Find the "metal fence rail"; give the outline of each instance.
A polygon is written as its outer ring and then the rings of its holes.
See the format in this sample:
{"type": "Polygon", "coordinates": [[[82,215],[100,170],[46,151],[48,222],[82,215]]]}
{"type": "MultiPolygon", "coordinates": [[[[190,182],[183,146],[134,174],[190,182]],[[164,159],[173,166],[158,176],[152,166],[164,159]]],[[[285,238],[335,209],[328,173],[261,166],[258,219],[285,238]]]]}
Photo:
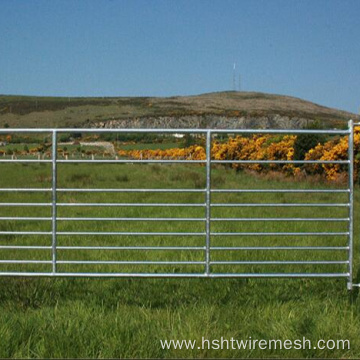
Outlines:
{"type": "Polygon", "coordinates": [[[10,202],[0,201],[0,208],[43,208],[51,210],[51,216],[0,216],[0,225],[8,221],[50,223],[51,231],[27,231],[1,227],[0,236],[0,276],[52,276],[75,277],[224,277],[335,278],[347,278],[347,289],[353,288],[353,222],[354,202],[353,169],[354,164],[353,123],[349,121],[348,130],[319,130],[231,129],[227,130],[207,129],[0,129],[0,134],[35,133],[51,134],[52,140],[52,159],[0,159],[0,163],[22,163],[51,164],[51,188],[18,188],[14,187],[0,188],[0,194],[11,193],[27,194],[36,193],[51,194],[51,202],[10,202]],[[206,160],[124,159],[57,159],[58,134],[67,133],[146,133],[184,133],[200,134],[206,138],[206,160]],[[154,189],[140,188],[134,189],[112,188],[66,188],[58,187],[58,164],[127,164],[205,164],[205,176],[206,180],[204,189],[154,189]],[[212,137],[217,134],[280,134],[295,135],[306,134],[348,135],[348,160],[325,161],[303,160],[215,160],[211,158],[212,137]],[[212,185],[212,164],[339,164],[348,166],[349,183],[347,189],[215,189],[212,185]],[[203,231],[58,231],[58,225],[65,222],[84,222],[106,222],[133,223],[138,222],[201,223],[205,226],[203,231]],[[204,212],[201,217],[180,217],[68,216],[58,216],[59,208],[112,208],[118,208],[175,208],[199,208],[204,212]],[[196,203],[128,202],[59,202],[59,195],[68,193],[81,194],[119,194],[123,193],[146,194],[199,194],[204,196],[204,201],[196,203]],[[58,251],[85,251],[138,251],[142,253],[161,251],[196,253],[204,253],[201,260],[184,260],[180,257],[170,260],[90,260],[58,259],[58,251]],[[347,202],[313,203],[258,203],[214,202],[212,198],[217,194],[330,194],[346,194],[347,202]],[[347,216],[329,217],[300,216],[286,217],[221,217],[212,215],[213,209],[220,208],[305,208],[309,211],[313,208],[346,208],[347,216]],[[161,245],[58,245],[58,238],[65,237],[136,237],[146,238],[157,237],[193,237],[203,239],[202,245],[171,244],[161,245]],[[263,231],[259,232],[247,231],[213,231],[211,225],[222,222],[243,224],[251,222],[258,223],[347,223],[347,231],[289,231],[279,232],[263,231]],[[213,260],[213,253],[236,252],[240,254],[250,251],[277,251],[310,252],[345,253],[347,258],[340,260],[249,260],[245,257],[234,260],[213,260]],[[269,237],[343,237],[347,239],[343,246],[325,245],[292,245],[288,246],[268,245],[226,245],[218,246],[213,244],[213,239],[269,237]],[[141,272],[97,271],[98,267],[93,271],[59,271],[58,265],[130,265],[147,267],[152,266],[170,266],[181,265],[201,267],[203,271],[175,272],[170,271],[160,272],[154,270],[141,272]],[[341,272],[275,272],[257,271],[245,272],[237,269],[239,265],[268,266],[308,265],[324,266],[331,265],[345,265],[348,270],[341,272]],[[20,237],[44,236],[51,237],[51,242],[46,245],[22,245],[17,241],[10,244],[4,242],[9,236],[20,237]],[[47,251],[51,253],[47,260],[23,259],[15,259],[7,255],[12,251],[47,251]],[[29,271],[16,268],[16,271],[4,269],[1,265],[51,265],[51,271],[29,271]],[[220,265],[226,265],[228,270],[224,272],[216,272],[213,268],[220,265]]]}

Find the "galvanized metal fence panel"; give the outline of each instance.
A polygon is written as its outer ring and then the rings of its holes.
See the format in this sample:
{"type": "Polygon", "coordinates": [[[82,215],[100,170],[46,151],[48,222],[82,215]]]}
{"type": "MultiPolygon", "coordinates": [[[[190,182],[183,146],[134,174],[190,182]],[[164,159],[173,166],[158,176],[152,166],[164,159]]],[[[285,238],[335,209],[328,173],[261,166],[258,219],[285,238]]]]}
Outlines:
{"type": "Polygon", "coordinates": [[[248,278],[252,277],[283,278],[346,278],[348,290],[353,287],[353,238],[354,188],[353,184],[354,162],[353,124],[350,120],[347,130],[228,129],[59,129],[0,129],[0,134],[39,133],[50,134],[52,138],[52,159],[46,159],[0,159],[0,163],[43,163],[51,165],[51,188],[1,188],[0,193],[46,193],[51,195],[51,202],[0,202],[0,208],[42,207],[51,209],[51,216],[1,216],[0,221],[10,221],[51,222],[51,231],[26,231],[7,229],[0,231],[0,250],[51,250],[51,257],[46,260],[0,258],[0,264],[38,264],[51,265],[51,271],[38,272],[34,271],[9,271],[0,269],[0,276],[51,276],[74,277],[237,277],[248,278]],[[57,159],[58,135],[64,133],[115,133],[198,134],[204,136],[206,141],[206,160],[155,159],[57,159]],[[88,188],[62,188],[58,186],[58,164],[128,164],[201,164],[205,166],[205,174],[206,180],[204,189],[88,188]],[[306,134],[348,135],[348,159],[328,161],[312,160],[215,160],[211,157],[212,139],[214,135],[225,134],[278,134],[295,135],[306,134]],[[336,164],[348,166],[348,187],[344,189],[217,189],[212,187],[211,169],[214,164],[336,164]],[[140,232],[130,231],[58,231],[58,222],[79,222],[77,221],[94,222],[156,222],[183,223],[202,222],[205,226],[204,231],[140,232]],[[202,217],[141,217],[58,216],[58,209],[66,207],[123,208],[127,207],[178,208],[199,208],[205,210],[202,217]],[[124,250],[145,252],[158,251],[173,251],[204,252],[202,260],[127,260],[62,260],[57,258],[60,250],[74,251],[81,250],[117,251],[124,250]],[[58,200],[59,195],[68,193],[116,194],[123,193],[146,194],[152,193],[159,194],[169,193],[180,194],[204,194],[204,203],[199,203],[89,202],[62,202],[58,200]],[[58,236],[103,236],[127,236],[143,238],[157,236],[199,237],[204,239],[203,245],[158,245],[154,246],[134,245],[111,246],[107,245],[58,245],[58,236]],[[212,216],[212,210],[218,208],[268,208],[348,208],[348,216],[334,218],[302,217],[224,217],[212,216]],[[213,239],[220,237],[243,237],[250,238],[259,236],[333,237],[344,236],[348,239],[345,246],[300,246],[296,245],[286,246],[242,246],[217,246],[212,244],[213,239]],[[212,260],[213,252],[248,251],[301,251],[299,250],[337,252],[342,251],[347,253],[347,260],[240,260],[212,260]],[[346,194],[348,198],[347,202],[319,203],[246,203],[212,202],[212,196],[217,194],[346,194]],[[347,231],[314,231],[258,232],[246,231],[226,232],[212,231],[212,224],[221,222],[238,223],[254,222],[262,223],[279,222],[285,225],[291,223],[313,223],[320,222],[347,223],[347,231]],[[71,265],[195,265],[204,267],[202,272],[161,272],[153,271],[139,272],[59,271],[58,265],[71,265]],[[343,272],[245,272],[236,270],[236,265],[332,265],[347,265],[347,271],[343,272]],[[51,236],[51,245],[3,245],[2,236],[51,236]],[[233,271],[223,272],[212,271],[215,265],[227,265],[233,271]]]}

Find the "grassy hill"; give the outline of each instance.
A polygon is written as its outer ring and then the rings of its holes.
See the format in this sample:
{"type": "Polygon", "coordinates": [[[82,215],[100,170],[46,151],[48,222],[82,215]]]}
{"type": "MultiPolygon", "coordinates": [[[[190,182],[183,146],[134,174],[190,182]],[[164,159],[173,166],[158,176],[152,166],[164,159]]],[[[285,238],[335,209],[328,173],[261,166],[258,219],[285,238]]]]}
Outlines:
{"type": "Polygon", "coordinates": [[[192,116],[219,115],[229,117],[244,117],[253,118],[278,114],[282,116],[296,117],[324,121],[346,121],[351,118],[358,120],[359,116],[348,112],[326,107],[294,97],[253,92],[220,92],[191,96],[180,96],[163,98],[157,97],[129,97],[85,98],[16,96],[6,95],[0,95],[0,127],[8,126],[13,127],[81,127],[90,122],[105,122],[111,120],[151,117],[169,116],[173,117],[192,116]]]}

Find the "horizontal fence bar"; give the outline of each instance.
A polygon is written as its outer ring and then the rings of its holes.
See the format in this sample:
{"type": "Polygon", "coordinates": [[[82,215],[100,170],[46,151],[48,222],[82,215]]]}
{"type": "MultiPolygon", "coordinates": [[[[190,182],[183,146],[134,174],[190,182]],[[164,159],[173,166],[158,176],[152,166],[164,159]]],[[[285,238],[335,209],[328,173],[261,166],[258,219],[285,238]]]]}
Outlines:
{"type": "Polygon", "coordinates": [[[5,129],[0,129],[0,134],[5,133],[5,134],[20,133],[47,133],[51,134],[54,130],[53,128],[14,128],[8,129],[10,128],[3,128],[5,129]]]}
{"type": "Polygon", "coordinates": [[[0,192],[50,192],[52,191],[51,187],[50,189],[48,188],[0,188],[0,192]]]}
{"type": "MultiPolygon", "coordinates": [[[[210,235],[213,236],[342,236],[349,235],[349,232],[211,232],[210,235]]],[[[61,232],[61,231],[56,233],[59,235],[110,235],[133,236],[203,236],[207,234],[204,232],[61,232]]],[[[52,232],[11,231],[10,231],[0,231],[0,235],[51,235],[52,232]]]]}
{"type": "Polygon", "coordinates": [[[329,246],[274,246],[246,246],[218,247],[214,246],[216,247],[211,247],[211,250],[216,251],[269,251],[276,250],[274,251],[283,250],[287,251],[296,250],[301,250],[330,251],[348,251],[350,247],[346,246],[341,247],[329,246]]]}
{"type": "Polygon", "coordinates": [[[157,128],[149,129],[145,128],[141,129],[133,128],[122,129],[118,128],[55,128],[57,129],[49,128],[15,128],[9,129],[0,129],[0,134],[3,133],[7,134],[16,133],[47,133],[51,134],[54,130],[58,133],[121,133],[205,133],[209,130],[205,129],[161,129],[163,128],[155,129],[157,128]]]}
{"type": "MultiPolygon", "coordinates": [[[[205,160],[177,159],[170,160],[168,159],[144,159],[140,160],[134,159],[84,159],[72,159],[68,160],[64,159],[59,159],[55,161],[58,163],[112,163],[110,164],[117,163],[130,164],[139,163],[158,163],[162,164],[171,163],[169,164],[178,163],[183,163],[190,164],[188,163],[203,164],[207,162],[205,160]]],[[[211,160],[211,163],[216,164],[229,164],[233,163],[244,164],[349,164],[349,160],[211,160]]],[[[19,159],[13,160],[9,159],[3,160],[0,159],[0,162],[51,162],[51,160],[25,160],[19,159]]]]}
{"type": "Polygon", "coordinates": [[[342,203],[338,204],[324,203],[214,203],[216,204],[211,204],[212,207],[349,207],[349,204],[342,203]]]}
{"type": "MultiPolygon", "coordinates": [[[[100,163],[104,164],[108,163],[112,164],[117,163],[129,164],[140,163],[161,163],[165,164],[167,163],[171,164],[176,163],[183,163],[190,164],[188,163],[202,164],[206,163],[206,160],[176,159],[171,160],[161,159],[143,159],[141,160],[133,159],[73,159],[58,159],[55,163],[100,163]]],[[[211,160],[211,163],[216,164],[230,164],[234,163],[243,164],[349,164],[349,160],[211,160]]],[[[30,159],[0,159],[0,163],[52,163],[52,160],[30,159]]]]}
{"type": "Polygon", "coordinates": [[[71,235],[76,236],[92,235],[113,236],[111,235],[118,236],[203,236],[207,234],[204,232],[63,232],[59,231],[61,232],[57,232],[57,235],[64,235],[68,236],[71,235]]]}
{"type": "Polygon", "coordinates": [[[180,204],[174,203],[57,203],[57,206],[62,207],[117,207],[204,207],[205,205],[206,204],[194,203],[178,203],[180,204]]]}
{"type": "Polygon", "coordinates": [[[216,164],[230,164],[234,163],[239,164],[349,164],[349,160],[211,160],[211,163],[216,164]]]}
{"type": "Polygon", "coordinates": [[[57,264],[68,264],[85,265],[89,264],[118,265],[203,265],[206,263],[203,261],[145,261],[104,261],[96,260],[98,261],[86,260],[83,261],[79,260],[59,260],[58,259],[57,264]]]}
{"type": "Polygon", "coordinates": [[[232,222],[230,221],[239,222],[288,222],[286,221],[293,222],[346,222],[350,220],[349,218],[213,218],[210,220],[218,222],[225,221],[232,222]]]}
{"type": "Polygon", "coordinates": [[[138,251],[136,250],[163,251],[201,251],[205,250],[205,245],[204,247],[188,246],[58,246],[57,249],[60,250],[115,250],[126,251],[131,250],[138,251]]]}
{"type": "MultiPolygon", "coordinates": [[[[313,189],[211,189],[210,191],[213,193],[288,193],[301,194],[306,193],[315,194],[319,193],[320,194],[345,194],[349,193],[350,189],[328,189],[330,190],[322,189],[317,190],[313,189]]],[[[55,190],[58,192],[76,192],[83,193],[92,192],[96,193],[100,192],[119,193],[149,193],[147,192],[156,193],[203,193],[207,190],[203,189],[83,189],[59,188],[55,190]]],[[[0,188],[0,192],[52,192],[52,189],[20,188],[0,188]]]]}
{"type": "Polygon", "coordinates": [[[176,221],[182,222],[185,221],[198,222],[207,220],[204,218],[128,218],[124,217],[120,218],[115,218],[109,217],[111,218],[93,217],[84,218],[82,217],[58,217],[57,220],[60,221],[176,221]]]}
{"type": "Polygon", "coordinates": [[[50,231],[51,232],[34,231],[0,231],[0,235],[50,235],[53,233],[50,231]]]}
{"type": "MultiPolygon", "coordinates": [[[[50,260],[0,260],[0,264],[50,264],[53,262],[50,260]]],[[[0,274],[1,276],[1,272],[0,274]]]]}
{"type": "MultiPolygon", "coordinates": [[[[56,191],[59,192],[70,192],[89,193],[87,192],[101,193],[105,192],[112,193],[150,193],[148,192],[157,193],[204,193],[206,189],[102,189],[66,188],[57,188],[56,191]]],[[[38,188],[0,188],[0,192],[52,192],[51,188],[42,189],[38,188]]]]}
{"type": "MultiPolygon", "coordinates": [[[[346,246],[274,246],[224,246],[220,247],[214,246],[209,248],[213,251],[276,251],[280,250],[289,251],[294,250],[313,251],[348,251],[350,247],[346,246]]],[[[202,251],[206,249],[206,247],[192,246],[57,246],[57,250],[97,250],[95,251],[104,250],[147,250],[172,251],[170,250],[179,251],[202,251]]],[[[16,250],[51,250],[52,246],[20,245],[0,245],[1,250],[11,249],[16,250]]]]}
{"type": "Polygon", "coordinates": [[[348,130],[319,130],[297,129],[212,129],[211,132],[213,134],[221,134],[225,133],[230,134],[228,133],[235,134],[295,134],[293,135],[300,134],[317,134],[340,135],[338,134],[346,135],[351,132],[348,130]]]}
{"type": "Polygon", "coordinates": [[[41,207],[45,207],[52,206],[52,204],[50,203],[0,203],[0,208],[1,206],[5,207],[10,206],[8,207],[17,206],[32,206],[37,207],[37,206],[41,207]]]}
{"type": "Polygon", "coordinates": [[[83,277],[94,278],[98,277],[115,278],[122,278],[126,277],[129,278],[134,277],[153,278],[344,278],[348,277],[349,273],[212,273],[208,274],[202,273],[127,273],[105,273],[69,272],[55,272],[57,273],[49,272],[0,272],[0,276],[9,276],[32,277],[34,276],[39,277],[83,277]]]}
{"type": "MultiPolygon", "coordinates": [[[[203,236],[207,234],[204,232],[61,232],[61,231],[56,233],[59,235],[67,235],[82,236],[86,235],[119,236],[203,236]]],[[[349,235],[349,232],[213,232],[209,234],[212,236],[338,236],[349,235]]],[[[0,231],[0,235],[51,235],[53,232],[29,231],[0,231]]]]}
{"type": "MultiPolygon", "coordinates": [[[[193,246],[57,246],[57,250],[95,250],[97,251],[102,250],[126,250],[124,251],[131,250],[143,250],[166,251],[201,251],[205,250],[205,247],[193,246]]],[[[44,246],[10,245],[0,245],[0,250],[51,250],[53,246],[44,246]]]]}
{"type": "Polygon", "coordinates": [[[209,277],[218,278],[337,278],[348,277],[348,273],[212,273],[209,277]]]}
{"type": "MultiPolygon", "coordinates": [[[[154,193],[203,193],[207,190],[203,189],[99,189],[59,188],[55,190],[58,192],[101,192],[136,193],[136,192],[143,193],[153,192],[154,193]]],[[[322,189],[317,190],[313,189],[211,189],[211,193],[349,193],[350,189],[345,189],[341,190],[337,189],[328,189],[330,190],[322,189]]],[[[0,188],[0,192],[52,192],[51,188],[42,189],[34,188],[0,188]]]]}
{"type": "Polygon", "coordinates": [[[342,236],[349,235],[349,232],[211,232],[211,236],[342,236]]]}
{"type": "MultiPolygon", "coordinates": [[[[151,222],[162,221],[175,221],[183,222],[187,221],[196,222],[206,221],[206,218],[148,218],[144,217],[140,218],[112,217],[106,218],[108,217],[57,217],[57,221],[147,221],[151,222]]],[[[295,222],[345,222],[349,221],[349,218],[212,218],[211,221],[220,222],[222,221],[227,222],[288,222],[286,221],[295,222]]],[[[53,219],[50,217],[0,217],[0,221],[4,220],[9,221],[49,221],[53,219]]]]}
{"type": "Polygon", "coordinates": [[[51,250],[52,248],[51,246],[47,246],[27,245],[0,245],[0,250],[5,250],[9,249],[10,250],[51,250]]]}
{"type": "Polygon", "coordinates": [[[317,189],[319,190],[313,189],[212,189],[211,192],[216,193],[348,193],[351,191],[348,189],[340,189],[342,190],[336,189],[317,189]]]}
{"type": "Polygon", "coordinates": [[[350,263],[348,262],[350,261],[325,261],[317,260],[311,261],[313,260],[305,261],[299,261],[295,260],[291,261],[255,261],[251,260],[249,261],[213,261],[212,260],[211,265],[327,265],[336,264],[341,265],[350,263]]]}
{"type": "Polygon", "coordinates": [[[113,159],[106,159],[102,160],[98,159],[94,159],[94,160],[89,159],[87,160],[56,160],[57,163],[105,163],[120,163],[127,164],[132,163],[130,164],[139,163],[151,163],[164,164],[183,163],[190,164],[188,163],[203,164],[207,162],[204,160],[175,160],[147,159],[140,160],[128,159],[119,160],[113,159]]]}
{"type": "Polygon", "coordinates": [[[95,192],[124,193],[147,193],[151,192],[152,193],[204,193],[206,189],[92,189],[86,188],[88,189],[70,188],[59,188],[55,191],[60,192],[95,192]]]}
{"type": "Polygon", "coordinates": [[[49,221],[53,219],[50,217],[0,217],[0,221],[4,220],[11,221],[49,221]]]}
{"type": "Polygon", "coordinates": [[[51,129],[41,128],[37,129],[33,128],[18,128],[14,129],[0,129],[0,133],[10,134],[13,133],[51,133],[55,131],[58,133],[132,133],[170,133],[174,134],[179,133],[205,133],[209,132],[212,134],[220,134],[224,133],[233,134],[238,134],[242,133],[249,134],[325,134],[334,135],[341,134],[345,135],[351,132],[348,130],[321,130],[299,129],[197,129],[185,129],[181,128],[177,129],[151,128],[152,129],[144,128],[129,128],[125,129],[113,128],[63,128],[51,129]]]}
{"type": "Polygon", "coordinates": [[[52,161],[53,160],[49,160],[31,159],[0,159],[0,163],[51,163],[52,161]]]}

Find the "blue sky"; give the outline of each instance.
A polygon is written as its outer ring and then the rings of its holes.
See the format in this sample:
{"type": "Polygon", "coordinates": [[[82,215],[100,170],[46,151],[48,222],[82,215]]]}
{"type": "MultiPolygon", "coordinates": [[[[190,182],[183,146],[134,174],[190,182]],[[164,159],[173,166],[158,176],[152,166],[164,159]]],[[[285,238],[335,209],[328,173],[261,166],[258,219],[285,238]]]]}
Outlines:
{"type": "Polygon", "coordinates": [[[360,43],[359,38],[360,0],[350,0],[173,0],[0,0],[0,94],[50,95],[55,96],[164,96],[198,94],[232,89],[233,63],[236,62],[237,80],[240,73],[242,90],[267,92],[294,96],[357,113],[360,106],[360,43]]]}

